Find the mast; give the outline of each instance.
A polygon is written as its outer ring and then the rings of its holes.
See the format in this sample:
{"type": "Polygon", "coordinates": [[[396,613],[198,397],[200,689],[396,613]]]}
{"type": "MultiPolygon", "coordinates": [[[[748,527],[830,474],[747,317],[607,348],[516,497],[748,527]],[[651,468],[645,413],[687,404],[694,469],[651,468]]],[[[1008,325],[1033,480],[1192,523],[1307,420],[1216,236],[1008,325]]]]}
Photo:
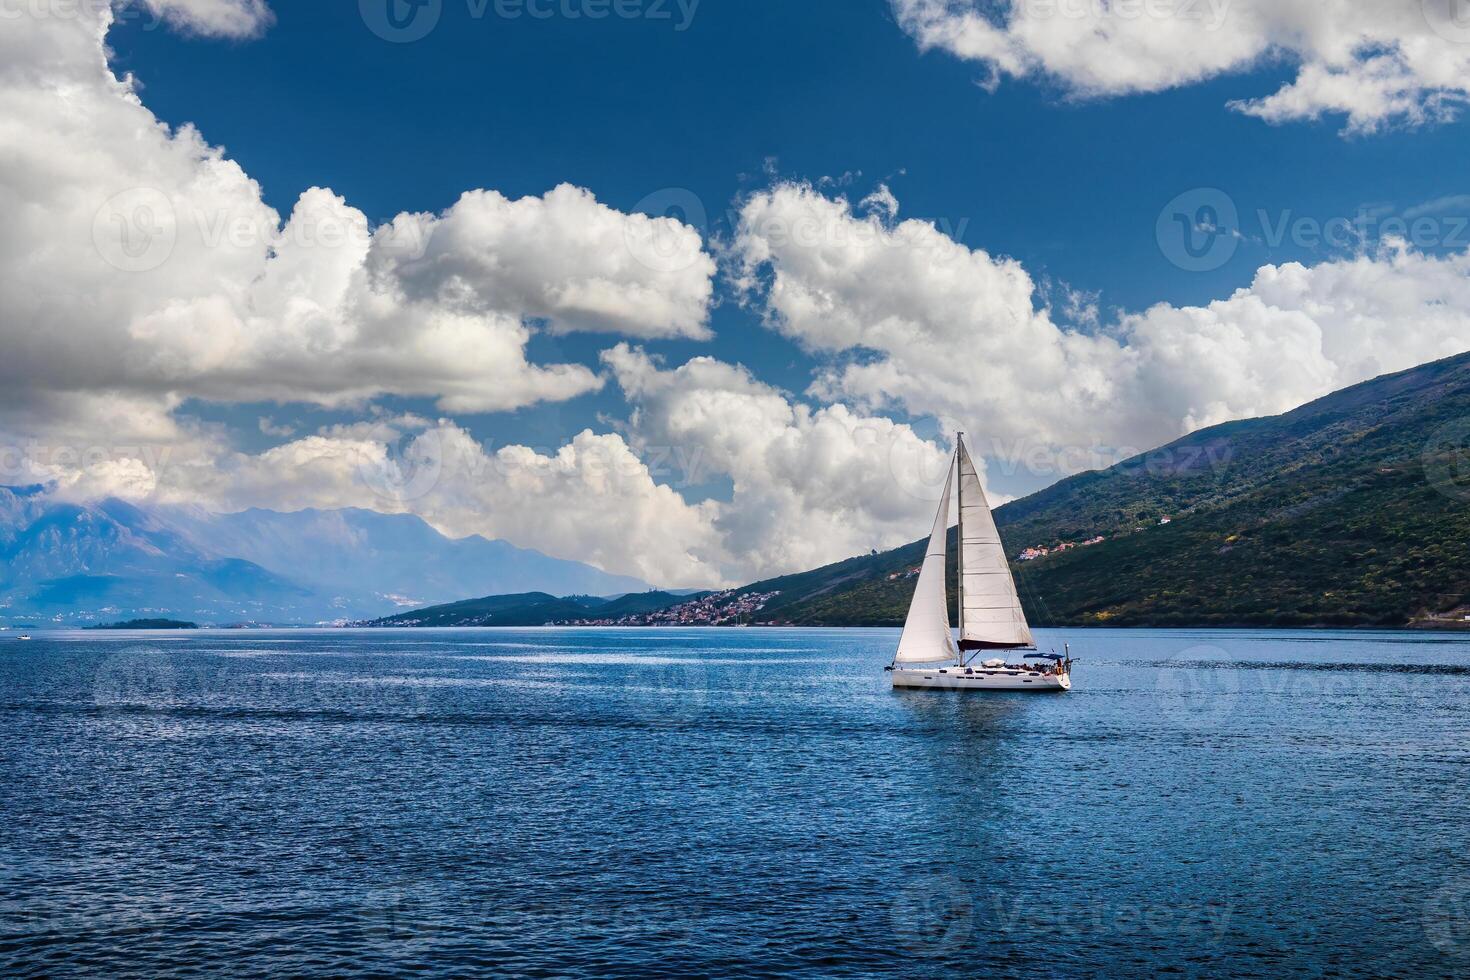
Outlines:
{"type": "MultiPolygon", "coordinates": [[[[957,509],[958,513],[957,544],[957,615],[959,632],[962,639],[965,635],[964,568],[964,530],[965,520],[963,479],[957,479],[957,509]]],[[[957,475],[964,455],[963,443],[964,432],[957,432],[955,463],[957,475]]],[[[965,654],[961,648],[958,652],[958,662],[962,667],[965,663],[965,654]]]]}

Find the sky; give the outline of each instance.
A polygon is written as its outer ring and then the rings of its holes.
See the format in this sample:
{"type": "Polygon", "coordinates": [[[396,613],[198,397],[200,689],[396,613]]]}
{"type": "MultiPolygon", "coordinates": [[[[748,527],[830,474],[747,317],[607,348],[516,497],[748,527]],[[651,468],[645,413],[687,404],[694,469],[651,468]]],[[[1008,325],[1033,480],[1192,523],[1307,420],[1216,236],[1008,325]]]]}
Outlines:
{"type": "Polygon", "coordinates": [[[956,430],[968,433],[997,504],[1219,422],[1281,412],[1349,384],[1470,349],[1470,141],[1462,113],[1470,91],[1470,6],[1459,0],[997,0],[135,0],[0,0],[0,339],[0,483],[44,483],[57,496],[234,510],[356,506],[418,514],[449,535],[482,534],[674,588],[737,584],[916,540],[929,524],[956,430]]]}

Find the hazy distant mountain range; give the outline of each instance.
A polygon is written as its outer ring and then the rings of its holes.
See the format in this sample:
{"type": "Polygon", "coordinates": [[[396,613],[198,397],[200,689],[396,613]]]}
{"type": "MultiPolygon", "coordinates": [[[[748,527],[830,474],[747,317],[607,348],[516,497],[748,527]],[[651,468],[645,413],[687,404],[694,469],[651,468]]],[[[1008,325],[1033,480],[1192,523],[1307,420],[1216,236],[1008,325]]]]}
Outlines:
{"type": "Polygon", "coordinates": [[[137,618],[169,617],[208,623],[252,622],[294,624],[378,617],[403,609],[458,599],[473,593],[542,591],[602,595],[645,591],[646,583],[484,538],[449,539],[417,517],[352,510],[281,513],[259,510],[221,516],[190,508],[142,508],[115,498],[88,505],[57,502],[37,488],[0,488],[0,623],[35,622],[82,625],[137,618]]]}

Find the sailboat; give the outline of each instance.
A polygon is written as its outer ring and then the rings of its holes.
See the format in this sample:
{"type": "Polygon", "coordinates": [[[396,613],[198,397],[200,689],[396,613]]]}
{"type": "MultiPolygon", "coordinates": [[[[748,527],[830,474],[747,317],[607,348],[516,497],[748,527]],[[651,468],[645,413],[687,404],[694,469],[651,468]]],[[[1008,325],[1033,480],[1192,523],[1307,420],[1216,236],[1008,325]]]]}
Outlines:
{"type": "Polygon", "coordinates": [[[948,472],[938,512],[894,662],[888,669],[895,688],[1061,692],[1071,690],[1071,656],[1039,653],[1021,605],[1005,551],[973,461],[960,432],[948,472]],[[959,640],[951,629],[946,584],[946,568],[951,496],[958,496],[958,590],[959,640]],[[1013,664],[999,654],[1016,655],[1020,662],[1013,664]],[[990,657],[976,664],[986,652],[990,657]]]}

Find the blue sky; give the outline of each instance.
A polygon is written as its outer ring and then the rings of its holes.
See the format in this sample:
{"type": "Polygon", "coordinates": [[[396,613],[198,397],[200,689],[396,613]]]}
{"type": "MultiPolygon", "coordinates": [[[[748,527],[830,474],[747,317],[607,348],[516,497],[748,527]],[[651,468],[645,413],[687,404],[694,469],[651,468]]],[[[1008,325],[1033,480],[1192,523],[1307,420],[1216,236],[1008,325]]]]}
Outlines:
{"type": "Polygon", "coordinates": [[[143,20],[112,34],[116,68],[139,74],[149,106],[167,122],[195,122],[263,184],[267,200],[284,212],[308,185],[329,185],[379,221],[403,210],[442,210],[468,188],[491,187],[511,196],[538,194],[565,180],[594,190],[601,200],[626,211],[664,187],[691,188],[719,226],[737,194],[765,184],[767,160],[781,176],[812,179],[852,174],[859,193],[887,180],[903,202],[903,214],[947,221],[970,244],[1015,257],[1131,309],[1155,302],[1203,302],[1247,281],[1259,263],[1319,258],[1299,246],[1249,248],[1216,275],[1181,274],[1159,254],[1153,222],[1173,194],[1198,187],[1223,187],[1246,209],[1327,218],[1380,202],[1408,206],[1466,191],[1455,163],[1468,149],[1465,127],[1453,124],[1344,140],[1339,118],[1277,127],[1225,110],[1225,102],[1278,86],[1292,71],[1278,65],[1156,95],[1078,100],[1050,83],[1004,83],[993,93],[979,87],[984,71],[941,52],[921,53],[896,23],[888,0],[701,0],[686,31],[671,0],[671,20],[506,19],[472,14],[472,0],[446,0],[437,28],[414,44],[386,44],[365,26],[356,3],[278,5],[275,23],[259,41],[210,41],[143,27],[143,20]]]}
{"type": "Polygon", "coordinates": [[[0,432],[16,451],[5,480],[50,482],[71,496],[115,495],[218,509],[356,506],[415,511],[449,534],[480,533],[671,586],[743,581],[914,539],[925,529],[953,429],[972,433],[991,494],[1002,500],[1216,422],[1281,411],[1356,381],[1470,348],[1470,187],[1465,183],[1470,26],[1450,0],[1131,0],[1104,8],[1087,0],[807,0],[358,0],[136,0],[109,26],[104,9],[41,0],[0,41],[4,125],[28,135],[0,165],[0,188],[17,217],[0,234],[0,318],[12,324],[0,432]],[[363,234],[333,247],[277,248],[271,237],[324,224],[363,234]],[[246,229],[243,241],[213,239],[203,225],[222,214],[246,229]],[[678,262],[648,261],[648,242],[673,243],[678,262]],[[403,228],[422,249],[397,252],[403,228]]]}

